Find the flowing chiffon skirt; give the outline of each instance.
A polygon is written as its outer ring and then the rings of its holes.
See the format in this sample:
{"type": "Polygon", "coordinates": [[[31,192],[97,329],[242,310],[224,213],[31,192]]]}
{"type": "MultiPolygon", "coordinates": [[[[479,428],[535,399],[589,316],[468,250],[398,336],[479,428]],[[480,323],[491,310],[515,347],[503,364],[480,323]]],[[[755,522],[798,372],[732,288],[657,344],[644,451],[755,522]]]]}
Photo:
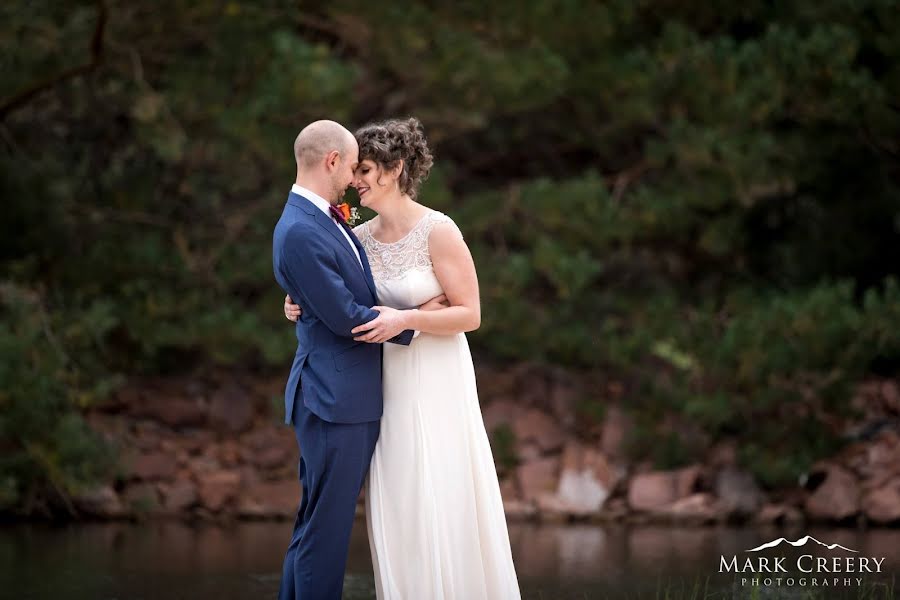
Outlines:
{"type": "Polygon", "coordinates": [[[409,347],[384,344],[384,409],[379,440],[371,463],[366,500],[367,523],[375,573],[377,600],[516,600],[520,597],[498,480],[478,401],[473,364],[465,334],[441,336],[422,333],[409,347]]]}

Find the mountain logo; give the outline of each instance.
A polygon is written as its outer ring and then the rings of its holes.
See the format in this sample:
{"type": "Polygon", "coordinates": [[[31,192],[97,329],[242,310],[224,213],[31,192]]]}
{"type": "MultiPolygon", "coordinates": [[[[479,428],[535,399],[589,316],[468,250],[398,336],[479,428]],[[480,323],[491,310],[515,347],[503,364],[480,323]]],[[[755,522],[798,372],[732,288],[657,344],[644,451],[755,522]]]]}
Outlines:
{"type": "Polygon", "coordinates": [[[748,552],[756,552],[775,547],[783,543],[796,547],[804,546],[811,541],[822,546],[829,550],[840,549],[858,554],[858,551],[843,546],[839,544],[826,544],[811,536],[807,535],[794,541],[790,541],[783,537],[777,539],[745,551],[748,552]]]}

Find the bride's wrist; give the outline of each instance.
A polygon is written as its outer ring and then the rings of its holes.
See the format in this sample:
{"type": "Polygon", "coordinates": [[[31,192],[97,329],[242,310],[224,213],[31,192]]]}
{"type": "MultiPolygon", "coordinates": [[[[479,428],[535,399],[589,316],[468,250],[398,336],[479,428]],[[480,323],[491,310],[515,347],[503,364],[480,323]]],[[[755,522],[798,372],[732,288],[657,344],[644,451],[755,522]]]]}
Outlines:
{"type": "Polygon", "coordinates": [[[420,309],[414,308],[403,312],[407,313],[406,314],[405,325],[405,329],[417,330],[420,329],[418,325],[420,309]]]}

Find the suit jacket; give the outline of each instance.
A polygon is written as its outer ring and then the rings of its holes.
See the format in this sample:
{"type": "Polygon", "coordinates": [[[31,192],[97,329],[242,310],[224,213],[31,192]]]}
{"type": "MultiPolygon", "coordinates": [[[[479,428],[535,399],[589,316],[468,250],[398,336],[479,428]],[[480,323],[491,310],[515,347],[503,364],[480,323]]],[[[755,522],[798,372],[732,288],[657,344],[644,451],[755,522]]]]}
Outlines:
{"type": "MultiPolygon", "coordinates": [[[[291,423],[294,404],[299,393],[305,406],[323,420],[336,423],[362,423],[379,419],[382,414],[382,345],[353,341],[352,329],[377,317],[379,313],[370,308],[378,303],[375,286],[364,249],[352,231],[348,232],[360,255],[362,266],[338,228],[345,225],[339,225],[309,200],[291,191],[273,236],[273,260],[275,277],[279,285],[303,310],[296,327],[298,345],[285,392],[285,421],[291,423]]],[[[410,343],[414,332],[407,330],[389,341],[405,345],[410,343]]]]}

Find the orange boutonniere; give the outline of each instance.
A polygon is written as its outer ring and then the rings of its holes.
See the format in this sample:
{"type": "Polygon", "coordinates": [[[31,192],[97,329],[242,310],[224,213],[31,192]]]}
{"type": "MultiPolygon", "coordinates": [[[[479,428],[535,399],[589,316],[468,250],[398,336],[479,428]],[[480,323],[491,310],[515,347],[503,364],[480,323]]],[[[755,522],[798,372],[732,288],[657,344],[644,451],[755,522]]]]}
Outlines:
{"type": "Polygon", "coordinates": [[[356,207],[352,207],[347,203],[341,203],[335,206],[341,213],[344,218],[345,222],[352,227],[355,225],[359,218],[358,211],[356,207]]]}

